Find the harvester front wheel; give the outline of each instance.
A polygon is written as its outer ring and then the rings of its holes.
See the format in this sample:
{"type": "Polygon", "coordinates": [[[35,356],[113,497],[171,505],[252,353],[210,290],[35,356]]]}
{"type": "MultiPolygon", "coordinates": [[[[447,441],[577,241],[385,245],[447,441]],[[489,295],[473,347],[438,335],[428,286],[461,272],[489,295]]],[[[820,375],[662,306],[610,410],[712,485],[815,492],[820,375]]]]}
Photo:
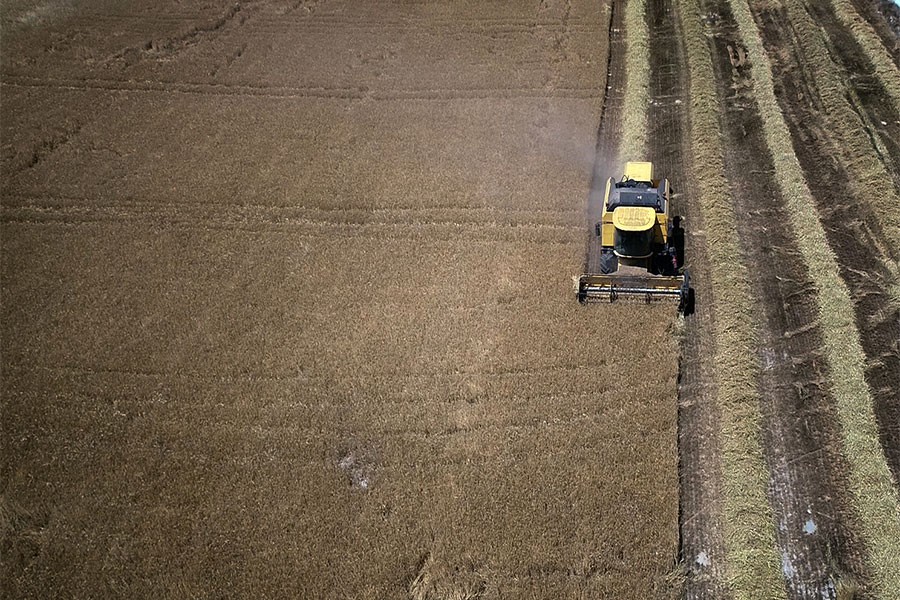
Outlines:
{"type": "Polygon", "coordinates": [[[602,274],[608,274],[616,272],[618,269],[618,260],[616,256],[613,252],[610,251],[601,253],[600,260],[600,270],[602,274]]]}

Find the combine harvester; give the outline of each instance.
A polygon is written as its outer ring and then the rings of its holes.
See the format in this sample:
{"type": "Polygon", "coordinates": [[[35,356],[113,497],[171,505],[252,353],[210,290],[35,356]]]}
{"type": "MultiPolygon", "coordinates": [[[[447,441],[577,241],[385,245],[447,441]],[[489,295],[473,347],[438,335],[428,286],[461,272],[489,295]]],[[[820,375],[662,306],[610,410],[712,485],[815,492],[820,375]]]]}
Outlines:
{"type": "Polygon", "coordinates": [[[577,278],[579,302],[629,300],[649,303],[656,300],[677,301],[681,313],[690,314],[693,309],[693,291],[690,287],[689,273],[683,268],[684,246],[684,232],[680,224],[680,217],[670,217],[669,183],[667,179],[654,180],[652,162],[627,162],[623,179],[616,183],[611,177],[607,182],[603,203],[601,221],[596,224],[596,238],[591,241],[587,272],[577,278]]]}

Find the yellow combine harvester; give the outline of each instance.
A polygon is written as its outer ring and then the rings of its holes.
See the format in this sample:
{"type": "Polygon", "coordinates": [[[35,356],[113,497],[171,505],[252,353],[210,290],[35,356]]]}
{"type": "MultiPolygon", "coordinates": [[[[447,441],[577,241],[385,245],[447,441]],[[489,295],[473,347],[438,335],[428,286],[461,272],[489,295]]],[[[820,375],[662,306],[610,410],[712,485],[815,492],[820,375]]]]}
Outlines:
{"type": "Polygon", "coordinates": [[[688,274],[683,267],[684,234],[679,217],[671,218],[670,213],[669,183],[667,179],[654,180],[652,162],[628,162],[621,181],[608,180],[603,201],[602,218],[596,225],[597,240],[593,240],[587,273],[578,277],[578,299],[582,302],[597,300],[635,300],[649,302],[656,300],[668,300],[678,302],[680,312],[691,312],[693,299],[688,274]]]}

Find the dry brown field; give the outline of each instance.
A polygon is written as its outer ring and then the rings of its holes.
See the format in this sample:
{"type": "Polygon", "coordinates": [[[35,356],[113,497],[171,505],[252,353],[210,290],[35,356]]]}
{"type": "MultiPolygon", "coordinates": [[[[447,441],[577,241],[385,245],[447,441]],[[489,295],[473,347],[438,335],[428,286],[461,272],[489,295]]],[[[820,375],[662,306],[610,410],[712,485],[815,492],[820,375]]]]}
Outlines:
{"type": "Polygon", "coordinates": [[[609,9],[599,2],[272,2],[7,2],[2,6],[2,463],[2,585],[4,597],[156,597],[447,598],[671,597],[678,539],[676,424],[677,341],[672,334],[674,308],[613,306],[598,311],[576,305],[570,280],[582,267],[587,231],[585,215],[606,81],[609,9]]]}
{"type": "Polygon", "coordinates": [[[885,0],[539,0],[516,2],[381,0],[136,1],[14,0],[0,7],[0,228],[0,588],[3,597],[245,597],[465,599],[531,598],[682,598],[686,600],[893,600],[900,583],[900,243],[900,56],[895,7],[885,0]],[[650,159],[673,184],[675,213],[683,216],[697,310],[683,319],[666,306],[577,305],[570,280],[597,259],[589,237],[607,177],[620,175],[622,157],[650,159]]]}

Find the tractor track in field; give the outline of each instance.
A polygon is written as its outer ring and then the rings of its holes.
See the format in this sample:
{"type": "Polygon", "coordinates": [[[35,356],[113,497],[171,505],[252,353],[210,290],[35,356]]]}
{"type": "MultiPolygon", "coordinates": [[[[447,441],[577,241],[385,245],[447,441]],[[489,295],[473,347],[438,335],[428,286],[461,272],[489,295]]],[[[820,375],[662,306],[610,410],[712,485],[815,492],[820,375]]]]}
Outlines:
{"type": "MultiPolygon", "coordinates": [[[[369,14],[360,14],[317,12],[296,15],[292,17],[288,14],[266,13],[257,10],[253,17],[253,23],[282,25],[289,26],[301,23],[339,27],[361,25],[376,29],[384,25],[388,27],[401,26],[432,28],[444,27],[474,28],[481,29],[495,27],[517,26],[528,27],[563,27],[565,22],[572,26],[589,27],[592,32],[596,24],[592,19],[578,18],[565,19],[549,16],[531,18],[525,17],[492,17],[484,18],[452,16],[438,17],[410,14],[402,16],[386,17],[382,14],[375,23],[369,14]]],[[[138,21],[151,24],[170,23],[184,23],[191,24],[214,19],[212,15],[196,12],[160,14],[79,12],[69,18],[69,22],[77,25],[90,26],[100,22],[111,22],[117,24],[138,21]]]]}
{"type": "Polygon", "coordinates": [[[434,100],[439,101],[469,99],[479,100],[485,99],[532,98],[538,99],[555,98],[589,99],[598,97],[603,91],[593,87],[577,88],[559,88],[551,91],[541,87],[436,88],[377,90],[364,87],[300,87],[296,86],[242,85],[180,81],[129,80],[108,78],[100,79],[90,78],[68,79],[38,78],[12,75],[6,75],[2,82],[2,87],[37,88],[47,88],[57,90],[89,91],[98,90],[106,92],[180,94],[215,97],[250,97],[284,99],[314,98],[318,99],[395,101],[418,100],[434,100]]]}
{"type": "Polygon", "coordinates": [[[817,94],[813,74],[804,68],[801,51],[783,12],[778,10],[757,10],[754,15],[771,61],[777,96],[792,137],[794,149],[814,198],[830,245],[835,253],[842,277],[849,289],[856,308],[856,322],[862,346],[868,361],[866,377],[872,396],[882,446],[895,481],[900,479],[900,341],[900,317],[884,288],[892,277],[882,261],[891,259],[879,253],[880,240],[877,232],[871,230],[848,183],[850,178],[845,166],[825,151],[829,145],[842,143],[832,139],[816,105],[817,94]]]}
{"type": "Polygon", "coordinates": [[[99,222],[130,222],[144,225],[190,223],[205,225],[249,225],[369,226],[460,226],[492,228],[582,229],[582,213],[575,211],[546,209],[532,211],[523,209],[500,210],[490,207],[440,206],[397,208],[374,210],[341,207],[271,206],[247,204],[241,205],[220,202],[192,205],[183,202],[146,200],[123,201],[116,203],[103,203],[91,198],[48,198],[7,195],[0,207],[0,222],[59,223],[78,225],[99,222]]]}
{"type": "Polygon", "coordinates": [[[725,164],[740,225],[741,245],[751,270],[752,284],[759,301],[754,316],[759,325],[760,363],[758,386],[762,402],[763,444],[770,473],[768,494],[776,524],[776,539],[789,598],[798,599],[835,598],[838,579],[848,576],[859,583],[867,580],[845,477],[849,467],[842,460],[835,402],[829,387],[827,369],[822,360],[823,340],[812,278],[798,252],[785,203],[775,177],[754,92],[750,65],[727,1],[711,0],[705,3],[707,14],[716,15],[710,27],[725,146],[725,164]]]}
{"type": "Polygon", "coordinates": [[[678,438],[680,497],[679,515],[680,557],[685,575],[682,597],[689,600],[725,598],[729,596],[724,578],[725,555],[721,507],[721,450],[717,431],[721,430],[720,415],[716,400],[716,387],[713,361],[715,341],[713,335],[715,318],[702,214],[695,199],[696,194],[690,162],[685,157],[690,156],[688,75],[679,17],[673,0],[649,0],[647,13],[650,48],[650,105],[648,111],[648,155],[658,174],[670,178],[674,213],[684,218],[686,233],[686,265],[691,274],[696,297],[695,313],[686,319],[679,364],[678,393],[678,438]]]}
{"type": "Polygon", "coordinates": [[[35,197],[11,194],[4,197],[0,212],[0,223],[26,225],[33,228],[54,227],[68,229],[110,224],[122,227],[137,225],[146,228],[174,228],[193,231],[289,232],[309,238],[358,236],[362,239],[419,239],[424,236],[447,240],[459,235],[473,242],[496,240],[512,242],[528,239],[531,243],[567,244],[561,233],[583,229],[581,212],[546,209],[533,211],[521,210],[500,211],[489,207],[439,206],[374,210],[293,206],[238,205],[225,203],[193,204],[144,200],[122,201],[112,204],[86,198],[35,197]]]}
{"type": "Polygon", "coordinates": [[[587,210],[588,233],[583,273],[600,273],[599,265],[601,246],[599,238],[594,233],[594,224],[601,220],[603,198],[606,180],[614,174],[618,166],[619,141],[622,123],[626,76],[625,63],[626,41],[623,35],[624,27],[624,6],[615,0],[609,3],[609,35],[606,76],[606,84],[597,136],[595,159],[592,172],[587,210]]]}
{"type": "MultiPolygon", "coordinates": [[[[253,234],[281,234],[295,236],[297,240],[354,239],[365,241],[418,241],[430,239],[437,243],[452,242],[460,239],[472,244],[523,243],[548,246],[570,246],[568,234],[561,235],[530,228],[509,228],[461,227],[456,225],[434,226],[419,225],[411,227],[407,226],[378,224],[370,226],[349,226],[327,228],[328,226],[304,224],[296,227],[285,224],[259,225],[169,223],[164,226],[173,231],[197,233],[217,231],[253,234]]],[[[103,222],[89,222],[77,223],[61,221],[45,222],[21,221],[0,221],[33,228],[52,228],[68,231],[78,227],[88,228],[101,226],[103,222]]],[[[132,224],[113,220],[112,225],[121,228],[132,224]]]]}

